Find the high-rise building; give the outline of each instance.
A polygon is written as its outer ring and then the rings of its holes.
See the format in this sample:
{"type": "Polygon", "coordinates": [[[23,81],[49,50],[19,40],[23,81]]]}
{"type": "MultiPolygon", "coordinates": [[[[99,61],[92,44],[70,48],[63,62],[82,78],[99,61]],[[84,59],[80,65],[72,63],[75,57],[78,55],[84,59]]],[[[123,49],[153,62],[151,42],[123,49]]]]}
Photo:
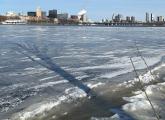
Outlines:
{"type": "Polygon", "coordinates": [[[115,15],[114,12],[112,16],[112,21],[114,21],[115,17],[114,19],[115,15]]]}
{"type": "Polygon", "coordinates": [[[49,14],[48,17],[51,18],[57,18],[57,10],[49,10],[49,14]]]}
{"type": "Polygon", "coordinates": [[[131,22],[135,22],[136,20],[135,21],[135,16],[131,16],[131,22]]]}
{"type": "Polygon", "coordinates": [[[119,15],[116,15],[114,21],[117,22],[121,22],[123,17],[121,14],[117,14],[119,15]]]}
{"type": "Polygon", "coordinates": [[[146,23],[149,23],[150,21],[149,13],[146,13],[146,23]]]}
{"type": "Polygon", "coordinates": [[[151,12],[151,19],[150,17],[152,23],[154,20],[154,16],[151,12]]]}
{"type": "Polygon", "coordinates": [[[131,21],[131,17],[130,16],[126,16],[126,21],[129,22],[131,21]]]}
{"type": "Polygon", "coordinates": [[[67,20],[68,18],[68,13],[59,13],[61,14],[57,14],[57,18],[60,19],[67,20]]]}
{"type": "Polygon", "coordinates": [[[39,6],[36,11],[36,16],[39,18],[46,18],[46,12],[41,10],[41,8],[39,6]]]}
{"type": "Polygon", "coordinates": [[[42,18],[42,11],[40,7],[39,6],[36,10],[36,16],[40,18],[42,18]]]}

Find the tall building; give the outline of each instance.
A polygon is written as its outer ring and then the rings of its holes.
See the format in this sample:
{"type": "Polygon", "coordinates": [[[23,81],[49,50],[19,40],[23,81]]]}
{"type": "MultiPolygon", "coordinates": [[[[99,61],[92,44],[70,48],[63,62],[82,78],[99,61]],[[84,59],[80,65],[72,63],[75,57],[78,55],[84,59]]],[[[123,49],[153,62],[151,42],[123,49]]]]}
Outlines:
{"type": "Polygon", "coordinates": [[[146,23],[149,23],[150,21],[150,17],[149,13],[146,13],[146,23]]]}
{"type": "Polygon", "coordinates": [[[150,17],[152,23],[154,20],[154,16],[151,12],[151,19],[150,17]]]}
{"type": "Polygon", "coordinates": [[[42,11],[40,7],[39,6],[36,10],[36,16],[40,18],[42,18],[42,11]]]}
{"type": "Polygon", "coordinates": [[[136,21],[135,16],[131,16],[131,22],[135,22],[136,21]]]}
{"type": "Polygon", "coordinates": [[[129,22],[131,21],[131,17],[130,16],[126,16],[126,21],[129,22]]]}
{"type": "Polygon", "coordinates": [[[57,18],[57,10],[49,10],[49,14],[48,17],[51,18],[57,18]]]}
{"type": "Polygon", "coordinates": [[[112,21],[114,21],[115,17],[114,19],[115,15],[114,12],[112,16],[112,21]]]}
{"type": "Polygon", "coordinates": [[[123,17],[121,14],[117,14],[119,15],[116,15],[114,21],[117,22],[121,22],[121,21],[123,17]]]}
{"type": "Polygon", "coordinates": [[[39,18],[46,18],[46,12],[41,10],[41,8],[39,6],[36,11],[36,16],[39,18]]]}

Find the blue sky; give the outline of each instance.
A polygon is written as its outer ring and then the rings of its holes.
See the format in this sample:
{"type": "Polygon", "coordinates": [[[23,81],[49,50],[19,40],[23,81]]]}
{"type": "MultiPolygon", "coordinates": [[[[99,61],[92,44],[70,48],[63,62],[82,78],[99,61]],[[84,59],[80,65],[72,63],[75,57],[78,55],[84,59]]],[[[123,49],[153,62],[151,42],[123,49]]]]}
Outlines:
{"type": "Polygon", "coordinates": [[[161,15],[165,16],[165,0],[0,0],[0,12],[1,14],[6,12],[7,11],[25,12],[30,11],[34,11],[38,5],[39,6],[44,10],[47,11],[50,9],[56,9],[60,12],[67,12],[71,14],[77,14],[79,10],[83,8],[87,9],[88,13],[88,17],[94,20],[100,20],[103,18],[111,18],[112,14],[115,13],[120,13],[124,15],[124,16],[129,15],[135,15],[137,19],[144,20],[145,14],[145,12],[151,12],[155,14],[156,15],[161,15]]]}

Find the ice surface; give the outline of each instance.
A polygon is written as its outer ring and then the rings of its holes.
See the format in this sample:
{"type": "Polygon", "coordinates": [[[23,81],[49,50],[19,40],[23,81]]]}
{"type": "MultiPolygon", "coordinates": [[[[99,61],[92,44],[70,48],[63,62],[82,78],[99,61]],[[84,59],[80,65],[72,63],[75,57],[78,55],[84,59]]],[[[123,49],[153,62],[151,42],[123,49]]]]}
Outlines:
{"type": "Polygon", "coordinates": [[[88,84],[87,86],[91,88],[95,88],[101,85],[105,85],[105,83],[102,83],[100,82],[96,84],[91,85],[93,84],[88,84]]]}
{"type": "Polygon", "coordinates": [[[37,89],[44,88],[56,85],[58,84],[67,83],[67,81],[66,80],[62,80],[60,81],[51,82],[43,83],[43,84],[32,87],[33,88],[37,89]]]}
{"type": "Polygon", "coordinates": [[[48,77],[40,79],[39,81],[44,81],[57,77],[55,76],[50,76],[52,77],[48,77]]]}
{"type": "MultiPolygon", "coordinates": [[[[29,118],[33,118],[35,116],[40,114],[44,114],[45,112],[50,110],[56,106],[62,103],[63,102],[70,102],[75,99],[79,98],[86,97],[86,93],[85,92],[81,90],[76,87],[71,87],[73,88],[69,88],[65,90],[65,95],[62,96],[57,99],[59,100],[52,100],[49,102],[43,102],[36,105],[36,104],[31,106],[26,110],[20,113],[16,114],[14,119],[12,120],[25,120],[29,118]]],[[[61,82],[67,82],[65,81],[58,81],[60,82],[49,83],[42,85],[34,87],[37,89],[41,87],[47,87],[45,86],[50,85],[59,84],[61,82]]],[[[91,85],[93,84],[89,84],[87,85],[91,88],[95,88],[101,85],[103,85],[105,84],[100,82],[96,84],[91,85]]]]}
{"type": "MultiPolygon", "coordinates": [[[[17,48],[13,45],[10,44],[14,42],[23,43],[35,43],[41,50],[49,55],[56,63],[85,84],[92,88],[96,89],[103,86],[112,78],[117,81],[121,74],[126,74],[133,71],[129,58],[132,57],[135,63],[136,68],[140,70],[146,67],[139,57],[137,57],[136,50],[134,47],[134,41],[136,40],[143,55],[149,66],[154,65],[159,63],[164,55],[165,47],[164,36],[165,30],[161,28],[118,28],[88,27],[84,27],[40,26],[23,26],[26,28],[22,30],[22,26],[1,26],[0,29],[1,36],[0,37],[0,76],[0,92],[1,98],[7,98],[9,94],[14,96],[9,101],[14,101],[18,97],[23,97],[24,101],[18,104],[16,108],[10,109],[9,117],[15,111],[20,111],[20,116],[23,119],[31,115],[40,114],[44,113],[44,110],[48,111],[57,105],[57,107],[60,101],[65,101],[69,97],[84,97],[87,95],[78,89],[73,87],[63,79],[59,78],[58,74],[52,72],[40,66],[36,66],[37,64],[33,62],[23,55],[17,52],[17,48]],[[42,99],[44,100],[39,103],[32,102],[47,93],[48,100],[42,99]],[[27,100],[23,96],[28,96],[32,101],[31,106],[25,104],[27,100]],[[23,105],[24,106],[24,110],[16,109],[23,105]],[[55,99],[49,99],[54,95],[55,99]]],[[[159,89],[152,86],[146,88],[148,94],[155,100],[153,105],[161,106],[157,100],[160,94],[163,98],[163,94],[159,93],[159,89]]],[[[133,103],[144,104],[139,102],[144,100],[141,91],[135,93],[140,98],[127,98],[128,102],[132,102],[132,109],[137,109],[133,103]]],[[[120,85],[130,87],[139,80],[128,77],[128,83],[121,80],[120,85]]],[[[144,83],[148,83],[154,78],[148,73],[144,74],[141,74],[140,77],[144,83]]],[[[32,55],[35,60],[39,61],[41,60],[32,55]]],[[[147,111],[145,118],[150,115],[147,111]]],[[[0,113],[0,118],[4,116],[0,113]]],[[[102,119],[110,119],[104,117],[102,119]]],[[[164,90],[161,86],[162,92],[164,90]]],[[[159,75],[159,73],[155,75],[159,75]]]]}
{"type": "Polygon", "coordinates": [[[32,118],[36,116],[37,115],[42,115],[40,116],[44,115],[44,113],[50,110],[63,102],[72,102],[70,101],[78,98],[85,97],[86,95],[86,93],[84,91],[80,90],[77,88],[69,88],[71,89],[66,89],[65,93],[67,94],[65,95],[64,95],[58,98],[59,99],[49,100],[49,102],[47,102],[47,101],[32,105],[30,107],[23,111],[14,115],[12,119],[13,120],[27,120],[28,118],[32,118]]]}
{"type": "MultiPolygon", "coordinates": [[[[154,114],[153,115],[153,111],[149,102],[146,98],[145,93],[141,91],[142,92],[136,92],[136,94],[139,94],[132,97],[124,97],[123,99],[131,103],[129,103],[123,106],[123,110],[124,110],[130,114],[131,115],[138,120],[144,119],[145,120],[156,120],[156,118],[154,114]]],[[[164,94],[165,90],[165,83],[160,83],[156,85],[151,85],[146,88],[146,92],[149,96],[149,98],[151,101],[153,105],[156,110],[157,113],[161,116],[161,120],[164,120],[165,118],[164,103],[165,105],[165,98],[164,94]]]]}

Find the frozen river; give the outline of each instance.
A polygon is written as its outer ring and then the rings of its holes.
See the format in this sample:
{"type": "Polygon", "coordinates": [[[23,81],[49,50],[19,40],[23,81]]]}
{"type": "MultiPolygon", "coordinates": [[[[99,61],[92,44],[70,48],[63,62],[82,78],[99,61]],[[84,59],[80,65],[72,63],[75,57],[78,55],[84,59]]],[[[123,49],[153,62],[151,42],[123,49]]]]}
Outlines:
{"type": "MultiPolygon", "coordinates": [[[[157,106],[161,117],[165,117],[161,111],[165,105],[161,101],[165,100],[165,96],[163,93],[165,90],[163,82],[165,73],[164,69],[165,55],[165,28],[149,28],[119,27],[115,28],[106,27],[102,27],[54,26],[5,26],[1,25],[0,28],[0,119],[23,120],[39,119],[46,120],[69,120],[89,120],[107,120],[116,119],[120,116],[117,115],[116,108],[122,109],[128,118],[122,118],[127,119],[151,120],[152,115],[151,114],[150,106],[141,107],[137,108],[137,106],[144,105],[146,101],[143,101],[143,93],[138,89],[134,89],[138,86],[130,86],[137,80],[130,61],[130,57],[132,58],[136,68],[141,76],[143,82],[149,84],[146,88],[152,99],[152,87],[156,89],[158,85],[162,92],[158,96],[153,98],[155,106],[157,106]],[[30,49],[36,46],[39,51],[44,54],[49,56],[53,62],[59,66],[68,73],[72,75],[96,92],[101,97],[99,101],[93,101],[86,98],[86,93],[74,86],[58,74],[37,63],[30,59],[27,55],[22,53],[27,53],[27,51],[18,47],[15,43],[27,46],[30,49]],[[148,73],[147,74],[145,62],[138,56],[135,44],[136,43],[147,63],[153,71],[155,76],[160,79],[159,84],[150,85],[150,80],[153,76],[148,73]],[[104,102],[101,100],[109,101],[111,105],[110,105],[109,109],[105,107],[104,102]],[[136,111],[139,115],[139,116],[131,112],[136,111]],[[142,118],[138,117],[140,116],[145,116],[142,118]],[[147,108],[148,112],[144,113],[145,112],[147,108]],[[160,96],[164,96],[161,99],[160,96]],[[112,118],[111,116],[115,114],[112,118]]],[[[32,53],[28,53],[35,61],[42,61],[32,53]]],[[[153,120],[155,120],[154,115],[153,116],[153,120]]]]}

